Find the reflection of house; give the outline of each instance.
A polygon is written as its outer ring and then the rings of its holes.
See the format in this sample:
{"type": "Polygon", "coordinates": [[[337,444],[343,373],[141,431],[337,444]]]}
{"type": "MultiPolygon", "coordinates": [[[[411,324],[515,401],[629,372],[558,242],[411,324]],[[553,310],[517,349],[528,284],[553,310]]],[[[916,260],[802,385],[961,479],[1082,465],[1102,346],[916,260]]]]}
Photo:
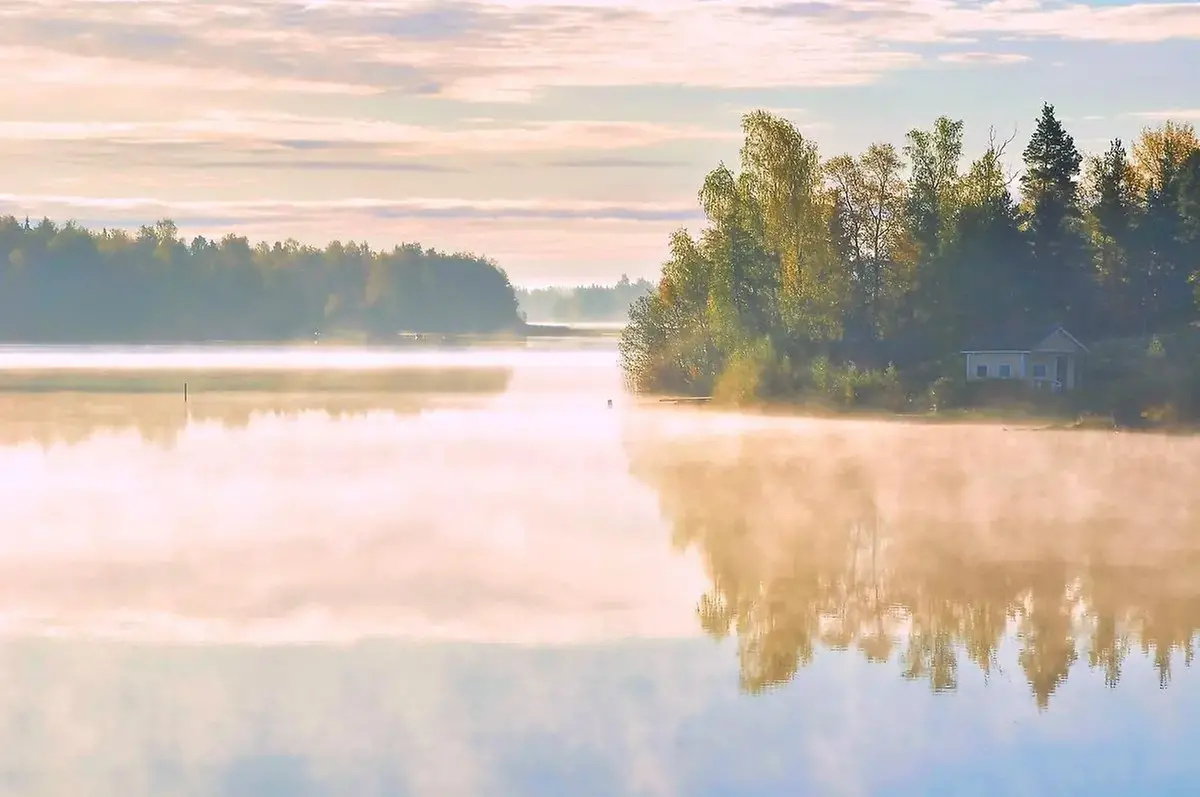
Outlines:
{"type": "Polygon", "coordinates": [[[1073,389],[1080,383],[1082,358],[1089,350],[1062,326],[1055,326],[1050,330],[1027,336],[1018,335],[1011,338],[977,341],[961,352],[965,357],[966,377],[968,381],[999,380],[1014,379],[1055,390],[1073,389]]]}

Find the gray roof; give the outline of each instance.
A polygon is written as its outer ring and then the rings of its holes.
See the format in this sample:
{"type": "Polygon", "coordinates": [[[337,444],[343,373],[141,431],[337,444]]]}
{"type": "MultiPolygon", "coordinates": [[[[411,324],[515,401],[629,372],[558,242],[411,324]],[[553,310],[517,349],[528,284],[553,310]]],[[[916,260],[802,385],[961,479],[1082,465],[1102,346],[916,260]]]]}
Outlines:
{"type": "Polygon", "coordinates": [[[970,340],[963,348],[963,352],[1007,351],[1026,352],[1033,351],[1041,342],[1060,330],[1087,352],[1086,346],[1076,338],[1061,324],[1048,326],[1015,328],[990,335],[980,336],[970,340]]]}

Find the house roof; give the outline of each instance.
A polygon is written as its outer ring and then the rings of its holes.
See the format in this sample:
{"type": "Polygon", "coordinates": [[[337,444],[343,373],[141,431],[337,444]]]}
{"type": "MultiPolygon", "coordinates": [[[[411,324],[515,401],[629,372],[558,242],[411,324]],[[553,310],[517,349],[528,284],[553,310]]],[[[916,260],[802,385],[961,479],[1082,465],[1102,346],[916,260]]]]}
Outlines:
{"type": "Polygon", "coordinates": [[[962,349],[962,353],[995,352],[1012,352],[1057,351],[1058,349],[1042,346],[1057,333],[1061,333],[1080,350],[1086,353],[1089,349],[1060,324],[1056,324],[1049,327],[1020,327],[1002,331],[995,334],[983,336],[973,339],[962,349]]]}

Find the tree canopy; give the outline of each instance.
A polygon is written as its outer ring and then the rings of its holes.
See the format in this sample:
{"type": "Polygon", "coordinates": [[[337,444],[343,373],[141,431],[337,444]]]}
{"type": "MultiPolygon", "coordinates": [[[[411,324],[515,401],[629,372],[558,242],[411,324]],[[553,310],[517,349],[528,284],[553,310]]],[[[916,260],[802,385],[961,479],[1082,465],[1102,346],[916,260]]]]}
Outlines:
{"type": "Polygon", "coordinates": [[[1081,153],[1051,104],[1043,105],[1018,173],[1008,171],[1008,142],[991,135],[985,152],[965,163],[962,122],[941,116],[927,129],[909,130],[902,147],[878,142],[863,152],[822,159],[816,146],[785,120],[762,110],[745,115],[739,169],[721,164],[705,178],[698,195],[708,223],[697,236],[677,231],[654,292],[634,302],[621,344],[622,362],[632,387],[641,390],[749,398],[831,388],[856,392],[870,381],[883,388],[896,381],[883,371],[890,362],[904,372],[947,361],[972,337],[1063,323],[1081,338],[1093,340],[1181,329],[1198,317],[1194,289],[1200,265],[1200,145],[1191,125],[1169,122],[1145,129],[1130,148],[1117,139],[1106,152],[1089,157],[1081,153]]]}
{"type": "Polygon", "coordinates": [[[138,342],[271,341],[311,338],[315,332],[389,338],[401,331],[437,333],[490,333],[519,326],[514,290],[505,272],[488,259],[465,253],[447,254],[412,243],[377,252],[363,243],[334,241],[322,249],[294,241],[255,244],[231,233],[218,241],[199,236],[185,242],[172,222],[165,219],[131,234],[122,230],[91,231],[69,222],[60,226],[47,218],[36,224],[0,217],[0,340],[27,342],[138,342]]]}

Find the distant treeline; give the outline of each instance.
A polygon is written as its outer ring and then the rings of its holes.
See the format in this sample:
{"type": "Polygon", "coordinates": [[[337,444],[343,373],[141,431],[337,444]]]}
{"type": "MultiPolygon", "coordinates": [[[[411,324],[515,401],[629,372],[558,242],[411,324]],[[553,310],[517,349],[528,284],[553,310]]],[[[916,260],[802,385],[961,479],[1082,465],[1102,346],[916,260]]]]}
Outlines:
{"type": "Polygon", "coordinates": [[[533,289],[517,289],[517,298],[520,310],[530,322],[597,322],[626,320],[631,306],[635,300],[650,293],[654,288],[654,284],[644,279],[630,281],[627,275],[623,275],[615,285],[593,285],[570,287],[553,287],[533,289]]]}
{"type": "Polygon", "coordinates": [[[166,219],[132,233],[120,230],[91,231],[71,223],[60,225],[46,218],[38,223],[0,217],[0,340],[14,342],[135,342],[278,341],[311,338],[318,331],[323,335],[391,339],[400,331],[439,333],[490,333],[520,327],[515,292],[505,272],[489,259],[465,253],[447,254],[412,243],[377,252],[363,243],[334,241],[322,249],[293,241],[253,244],[246,238],[230,234],[216,241],[199,236],[183,241],[174,223],[166,219]]]}
{"type": "MultiPolygon", "coordinates": [[[[1103,152],[1086,158],[1049,104],[1043,107],[1022,155],[1020,176],[1006,168],[1006,142],[992,138],[986,150],[962,169],[964,123],[945,117],[907,133],[903,147],[877,142],[864,152],[827,158],[788,121],[761,110],[744,117],[740,171],[721,165],[706,176],[698,196],[709,223],[697,238],[682,230],[675,234],[655,292],[635,302],[622,343],[624,365],[632,385],[643,390],[722,395],[740,399],[805,395],[853,404],[868,395],[904,398],[938,378],[962,381],[961,350],[973,337],[1019,337],[1061,323],[1086,342],[1179,331],[1198,318],[1194,291],[1200,275],[1200,146],[1193,126],[1170,121],[1144,130],[1130,146],[1117,139],[1103,152]]],[[[1193,379],[1190,395],[1200,398],[1200,380],[1193,379]]]]}

